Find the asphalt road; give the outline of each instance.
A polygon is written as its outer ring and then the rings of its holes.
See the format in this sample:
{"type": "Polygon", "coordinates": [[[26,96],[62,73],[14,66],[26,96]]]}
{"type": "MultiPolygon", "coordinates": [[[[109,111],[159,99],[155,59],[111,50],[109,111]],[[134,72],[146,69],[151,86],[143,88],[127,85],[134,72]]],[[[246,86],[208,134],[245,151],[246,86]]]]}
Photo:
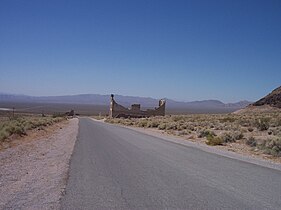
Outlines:
{"type": "Polygon", "coordinates": [[[281,172],[276,170],[202,151],[202,150],[177,144],[128,129],[97,122],[82,117],[80,121],[79,133],[70,165],[70,172],[65,194],[61,201],[62,209],[72,210],[87,209],[184,209],[264,209],[281,209],[281,172]]]}

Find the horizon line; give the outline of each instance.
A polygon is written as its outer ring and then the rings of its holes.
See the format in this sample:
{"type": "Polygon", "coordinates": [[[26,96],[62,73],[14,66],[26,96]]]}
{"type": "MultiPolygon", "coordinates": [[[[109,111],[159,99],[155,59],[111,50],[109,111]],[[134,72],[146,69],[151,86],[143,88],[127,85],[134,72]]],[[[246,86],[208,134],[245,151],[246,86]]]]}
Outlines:
{"type": "MultiPolygon", "coordinates": [[[[69,96],[88,95],[93,95],[106,96],[110,96],[111,94],[90,93],[78,93],[74,94],[56,95],[32,95],[20,93],[21,94],[15,93],[0,92],[0,94],[5,95],[23,96],[30,97],[62,97],[69,96]]],[[[255,101],[246,100],[248,99],[243,99],[236,101],[226,102],[222,100],[213,98],[211,99],[193,100],[187,100],[189,101],[175,99],[166,97],[162,98],[160,99],[170,100],[174,101],[175,102],[188,103],[193,102],[212,101],[217,101],[221,102],[225,104],[229,104],[243,102],[248,102],[252,103],[255,101]]],[[[150,97],[152,96],[136,96],[130,95],[114,94],[115,96],[130,97],[143,98],[147,98],[155,100],[159,100],[160,98],[150,97]]]]}

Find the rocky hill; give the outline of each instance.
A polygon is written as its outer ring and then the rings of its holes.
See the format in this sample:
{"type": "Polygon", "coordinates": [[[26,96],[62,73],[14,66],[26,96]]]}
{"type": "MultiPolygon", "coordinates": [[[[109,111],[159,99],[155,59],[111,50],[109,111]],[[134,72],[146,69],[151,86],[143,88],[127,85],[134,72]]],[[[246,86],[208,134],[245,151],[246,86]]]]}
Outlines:
{"type": "Polygon", "coordinates": [[[274,107],[281,108],[281,86],[279,87],[274,90],[269,94],[263,98],[252,104],[254,106],[259,106],[268,105],[272,107],[274,107]]]}

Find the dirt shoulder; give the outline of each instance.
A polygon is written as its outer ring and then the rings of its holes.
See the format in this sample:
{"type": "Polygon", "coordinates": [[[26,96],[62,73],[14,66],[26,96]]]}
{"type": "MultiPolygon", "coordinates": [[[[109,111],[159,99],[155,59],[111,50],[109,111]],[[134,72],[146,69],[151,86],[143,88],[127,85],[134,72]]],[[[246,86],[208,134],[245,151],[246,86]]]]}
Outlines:
{"type": "Polygon", "coordinates": [[[78,119],[72,119],[67,121],[61,122],[54,125],[50,126],[43,130],[29,132],[28,136],[18,139],[14,139],[9,144],[4,145],[4,149],[0,150],[0,209],[59,209],[59,202],[65,187],[66,183],[69,162],[78,132],[78,119]]]}

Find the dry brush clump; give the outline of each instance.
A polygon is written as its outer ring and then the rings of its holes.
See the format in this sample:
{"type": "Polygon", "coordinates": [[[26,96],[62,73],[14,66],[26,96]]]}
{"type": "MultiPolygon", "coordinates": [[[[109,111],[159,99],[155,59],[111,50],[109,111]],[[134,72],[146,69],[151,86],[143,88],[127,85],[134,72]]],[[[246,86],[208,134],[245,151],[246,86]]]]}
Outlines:
{"type": "Polygon", "coordinates": [[[61,121],[65,119],[66,118],[60,117],[48,117],[28,116],[18,116],[13,118],[7,119],[1,119],[0,124],[0,142],[5,140],[14,134],[16,134],[20,136],[27,135],[27,131],[29,130],[36,129],[42,129],[46,126],[48,126],[61,121]]]}
{"type": "Polygon", "coordinates": [[[151,128],[160,130],[169,134],[178,135],[188,139],[198,139],[205,140],[206,144],[213,145],[225,145],[234,143],[239,141],[239,142],[269,154],[277,154],[279,146],[279,140],[275,140],[281,138],[281,112],[276,112],[272,113],[255,113],[233,114],[200,114],[180,115],[176,115],[160,117],[141,118],[121,119],[106,119],[106,122],[114,123],[138,127],[145,128],[151,128]],[[274,152],[267,152],[270,150],[274,152]],[[267,150],[263,149],[267,147],[267,150]]]}
{"type": "Polygon", "coordinates": [[[269,139],[268,141],[263,141],[259,146],[260,149],[264,150],[265,153],[268,154],[278,157],[281,157],[281,138],[277,138],[273,139],[269,139]]]}
{"type": "Polygon", "coordinates": [[[250,146],[251,147],[255,148],[258,150],[262,151],[263,153],[271,155],[277,157],[281,157],[281,139],[280,137],[268,138],[265,140],[260,140],[252,136],[247,139],[246,144],[250,146]]]}

